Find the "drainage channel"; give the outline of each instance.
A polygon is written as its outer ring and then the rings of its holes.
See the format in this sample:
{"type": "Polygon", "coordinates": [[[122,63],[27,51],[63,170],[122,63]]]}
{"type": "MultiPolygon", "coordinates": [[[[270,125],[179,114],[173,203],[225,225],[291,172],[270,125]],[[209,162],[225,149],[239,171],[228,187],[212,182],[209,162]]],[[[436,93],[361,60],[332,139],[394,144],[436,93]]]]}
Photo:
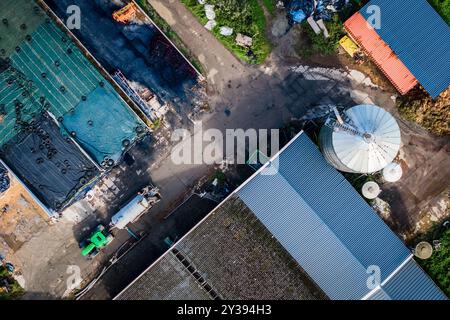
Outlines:
{"type": "Polygon", "coordinates": [[[222,300],[222,299],[219,295],[206,280],[202,277],[200,273],[192,264],[178,249],[174,248],[170,251],[177,259],[194,278],[201,288],[210,296],[212,300],[222,300]]]}

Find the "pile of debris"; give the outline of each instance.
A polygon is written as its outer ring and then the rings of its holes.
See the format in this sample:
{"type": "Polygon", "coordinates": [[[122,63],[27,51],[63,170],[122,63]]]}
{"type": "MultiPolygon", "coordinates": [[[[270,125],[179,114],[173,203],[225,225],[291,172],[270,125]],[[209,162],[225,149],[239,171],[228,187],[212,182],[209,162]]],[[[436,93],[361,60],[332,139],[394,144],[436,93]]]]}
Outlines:
{"type": "Polygon", "coordinates": [[[285,6],[289,12],[290,18],[293,23],[301,23],[306,19],[310,17],[315,20],[330,20],[333,14],[341,10],[348,4],[349,0],[285,0],[285,6]]]}
{"type": "Polygon", "coordinates": [[[10,181],[7,170],[3,167],[0,164],[0,194],[4,192],[8,189],[10,185],[10,181]]]}

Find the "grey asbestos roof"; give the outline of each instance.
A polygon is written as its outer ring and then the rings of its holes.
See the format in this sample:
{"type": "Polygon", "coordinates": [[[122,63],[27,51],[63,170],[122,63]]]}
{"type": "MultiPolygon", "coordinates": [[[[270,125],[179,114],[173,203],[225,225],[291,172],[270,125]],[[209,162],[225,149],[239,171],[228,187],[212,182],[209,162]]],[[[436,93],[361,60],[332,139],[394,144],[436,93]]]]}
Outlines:
{"type": "Polygon", "coordinates": [[[289,299],[311,299],[326,298],[292,258],[238,197],[234,196],[219,207],[175,246],[174,250],[169,251],[116,298],[120,300],[175,299],[289,299]]]}

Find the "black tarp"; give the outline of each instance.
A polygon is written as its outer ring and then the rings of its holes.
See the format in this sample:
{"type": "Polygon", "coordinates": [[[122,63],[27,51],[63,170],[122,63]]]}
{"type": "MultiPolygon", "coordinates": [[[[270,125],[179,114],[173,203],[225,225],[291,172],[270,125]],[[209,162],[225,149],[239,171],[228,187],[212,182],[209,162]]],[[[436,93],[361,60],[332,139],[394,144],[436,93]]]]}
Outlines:
{"type": "Polygon", "coordinates": [[[72,141],[68,136],[62,134],[55,122],[46,115],[42,115],[39,119],[34,120],[22,131],[1,148],[0,156],[11,169],[47,207],[56,211],[61,210],[85,185],[99,174],[98,170],[93,164],[72,141]]]}

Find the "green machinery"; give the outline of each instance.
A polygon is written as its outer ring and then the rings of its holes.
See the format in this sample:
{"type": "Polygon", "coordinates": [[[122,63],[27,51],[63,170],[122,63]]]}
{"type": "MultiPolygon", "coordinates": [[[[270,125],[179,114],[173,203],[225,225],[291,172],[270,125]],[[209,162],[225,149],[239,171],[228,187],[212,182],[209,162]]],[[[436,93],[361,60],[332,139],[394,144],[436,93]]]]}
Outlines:
{"type": "Polygon", "coordinates": [[[83,256],[92,258],[96,256],[100,251],[102,249],[108,245],[113,239],[113,235],[106,231],[104,225],[100,225],[96,227],[95,231],[91,234],[89,238],[87,239],[81,244],[82,250],[81,252],[83,256]]]}

